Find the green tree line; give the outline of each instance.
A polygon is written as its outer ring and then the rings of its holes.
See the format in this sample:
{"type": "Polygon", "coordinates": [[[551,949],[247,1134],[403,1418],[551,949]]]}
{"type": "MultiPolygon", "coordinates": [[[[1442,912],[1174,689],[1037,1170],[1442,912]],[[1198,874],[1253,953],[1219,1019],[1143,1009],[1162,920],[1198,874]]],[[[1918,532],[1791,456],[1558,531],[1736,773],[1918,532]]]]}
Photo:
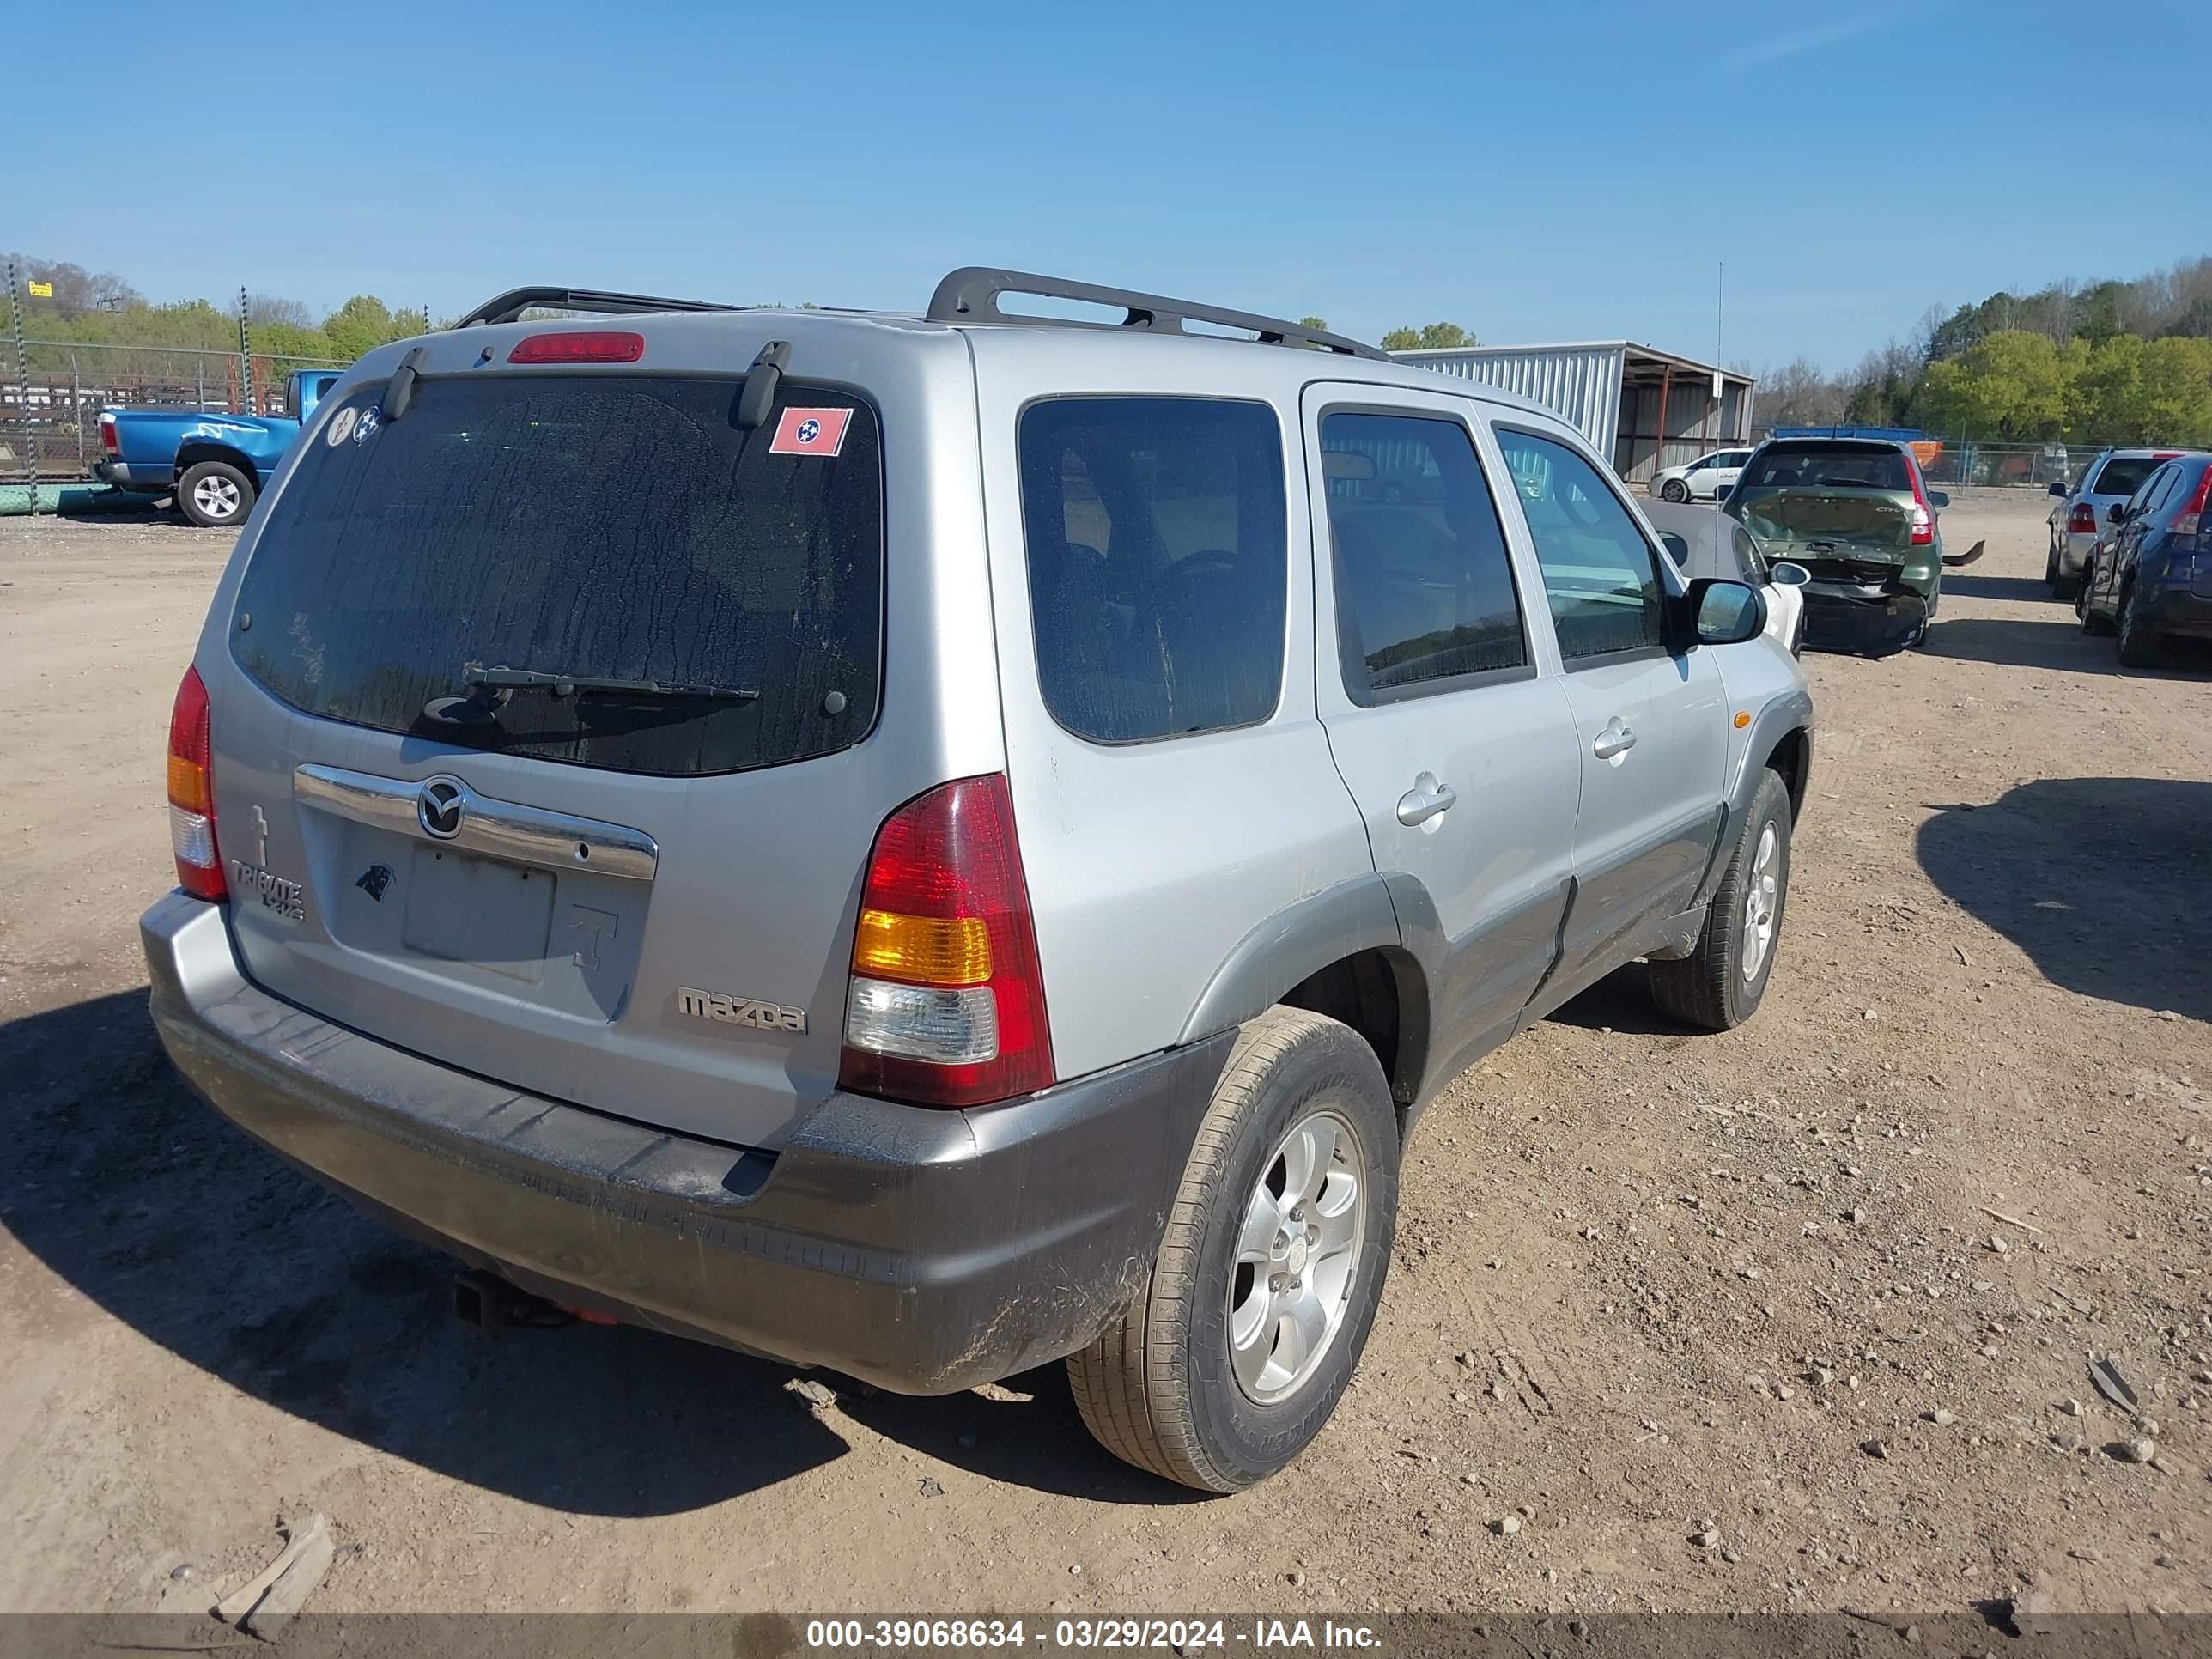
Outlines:
{"type": "Polygon", "coordinates": [[[2136,280],[2057,283],[2023,296],[2001,291],[1976,305],[1931,309],[1911,336],[1871,353],[1844,374],[1828,374],[1801,358],[1761,375],[1756,407],[1760,420],[1778,425],[1858,424],[1912,427],[1982,441],[2163,444],[2212,447],[2212,258],[2201,258],[2136,280]]]}
{"type": "MultiPolygon", "coordinates": [[[[234,352],[239,345],[236,307],[202,299],[153,305],[134,287],[111,273],[88,271],[76,264],[16,255],[26,337],[73,344],[182,348],[234,352]],[[27,283],[52,287],[52,296],[30,295],[27,283]]],[[[247,302],[253,354],[278,359],[349,362],[378,345],[428,331],[429,321],[424,308],[392,309],[374,295],[356,295],[319,319],[298,301],[256,294],[247,302]]]]}

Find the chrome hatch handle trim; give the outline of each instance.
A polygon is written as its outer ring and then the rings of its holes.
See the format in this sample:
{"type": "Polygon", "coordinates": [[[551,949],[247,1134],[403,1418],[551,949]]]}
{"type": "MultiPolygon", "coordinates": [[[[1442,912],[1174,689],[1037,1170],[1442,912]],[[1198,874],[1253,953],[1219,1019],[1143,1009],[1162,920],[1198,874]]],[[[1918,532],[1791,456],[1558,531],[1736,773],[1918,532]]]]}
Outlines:
{"type": "Polygon", "coordinates": [[[483,796],[449,774],[408,781],[313,763],[299,765],[293,776],[294,799],[333,815],[490,858],[561,870],[587,871],[612,878],[651,881],[657,872],[658,845],[653,837],[635,829],[483,796]],[[434,785],[439,787],[432,809],[441,827],[434,832],[426,821],[424,804],[434,785]],[[458,825],[447,832],[441,824],[457,815],[458,825]]]}

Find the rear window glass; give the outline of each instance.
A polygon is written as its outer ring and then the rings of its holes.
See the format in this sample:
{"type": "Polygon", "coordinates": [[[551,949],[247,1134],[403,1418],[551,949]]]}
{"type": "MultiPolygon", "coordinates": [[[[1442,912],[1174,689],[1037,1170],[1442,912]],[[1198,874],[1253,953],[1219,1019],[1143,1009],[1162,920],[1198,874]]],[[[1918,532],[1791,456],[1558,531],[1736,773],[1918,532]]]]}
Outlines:
{"type": "Polygon", "coordinates": [[[1796,487],[1839,487],[1904,491],[1912,488],[1903,453],[1894,449],[1771,446],[1759,455],[1741,477],[1738,488],[1744,491],[1796,487]]]}
{"type": "Polygon", "coordinates": [[[822,755],[854,744],[871,726],[878,702],[882,550],[881,466],[874,413],[853,397],[784,384],[771,418],[750,433],[736,427],[737,381],[509,374],[423,382],[403,421],[374,419],[380,386],[362,390],[311,432],[297,472],[271,506],[240,592],[233,651],[244,670],[296,708],[363,726],[605,769],[675,775],[733,771],[822,755]],[[543,690],[470,690],[467,675],[496,669],[660,685],[550,694],[543,690]],[[772,453],[779,425],[817,422],[811,453],[772,453]],[[671,696],[671,686],[755,695],[671,696]]]}
{"type": "Polygon", "coordinates": [[[1340,658],[1346,694],[1365,706],[1419,690],[1447,690],[1468,676],[1525,666],[1528,658],[1518,599],[1496,507],[1467,428],[1455,421],[1419,416],[1333,411],[1322,417],[1321,435],[1333,554],[1340,658]]]}
{"type": "Polygon", "coordinates": [[[1253,724],[1267,719],[1277,704],[1284,661],[1287,572],[1286,507],[1279,422],[1267,404],[1170,398],[1043,399],[1023,412],[1018,437],[1028,571],[1039,680],[1047,710],[1066,731],[1098,742],[1131,742],[1253,724]]]}
{"type": "Polygon", "coordinates": [[[2131,497],[2162,463],[2154,457],[2115,458],[2106,461],[2087,493],[2125,498],[2131,497]]]}

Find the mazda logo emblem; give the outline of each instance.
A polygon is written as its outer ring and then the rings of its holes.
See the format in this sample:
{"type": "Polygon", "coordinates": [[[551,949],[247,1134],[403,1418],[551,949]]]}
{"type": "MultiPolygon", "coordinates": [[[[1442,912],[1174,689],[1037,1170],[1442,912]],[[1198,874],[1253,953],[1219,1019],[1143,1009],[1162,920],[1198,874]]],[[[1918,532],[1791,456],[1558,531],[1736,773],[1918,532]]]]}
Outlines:
{"type": "Polygon", "coordinates": [[[417,795],[416,817],[425,833],[440,839],[451,839],[458,834],[464,820],[466,788],[459,780],[440,776],[425,781],[417,795]]]}

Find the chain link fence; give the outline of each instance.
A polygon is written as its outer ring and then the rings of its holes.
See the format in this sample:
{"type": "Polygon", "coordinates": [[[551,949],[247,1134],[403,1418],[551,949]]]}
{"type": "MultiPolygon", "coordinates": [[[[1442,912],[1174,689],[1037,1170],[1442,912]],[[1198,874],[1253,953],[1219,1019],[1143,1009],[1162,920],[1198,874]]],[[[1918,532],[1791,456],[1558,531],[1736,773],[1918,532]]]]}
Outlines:
{"type": "Polygon", "coordinates": [[[129,406],[233,414],[283,415],[287,375],[299,368],[343,368],[337,362],[176,347],[107,345],[25,340],[22,360],[0,391],[0,483],[63,483],[87,481],[101,453],[97,423],[101,410],[129,406]]]}
{"type": "Polygon", "coordinates": [[[2069,446],[2060,444],[1987,444],[1967,440],[1938,438],[1917,442],[1912,446],[1920,457],[1923,473],[1930,484],[1951,487],[2009,487],[2043,490],[2054,482],[2071,485],[2103,450],[2101,446],[2069,446]]]}
{"type": "Polygon", "coordinates": [[[88,483],[102,453],[98,418],[104,410],[132,407],[224,415],[283,416],[289,374],[299,368],[343,368],[344,362],[254,350],[246,291],[239,293],[237,349],[210,345],[117,343],[45,337],[38,331],[41,312],[24,303],[50,296],[51,286],[27,281],[15,260],[7,261],[9,291],[5,373],[0,376],[0,512],[51,511],[64,501],[63,490],[88,483]]]}

